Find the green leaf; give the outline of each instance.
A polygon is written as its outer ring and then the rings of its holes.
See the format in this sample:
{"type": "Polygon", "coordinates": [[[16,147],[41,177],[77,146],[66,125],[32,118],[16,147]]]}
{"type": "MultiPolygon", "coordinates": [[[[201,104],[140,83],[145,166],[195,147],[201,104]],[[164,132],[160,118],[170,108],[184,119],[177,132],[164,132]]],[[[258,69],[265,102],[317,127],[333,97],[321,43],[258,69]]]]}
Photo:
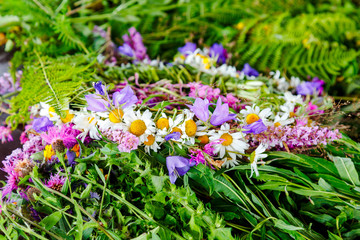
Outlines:
{"type": "Polygon", "coordinates": [[[350,182],[351,183],[355,186],[360,186],[359,176],[355,168],[354,164],[350,158],[338,157],[330,155],[329,156],[331,160],[333,160],[336,167],[337,168],[341,178],[346,181],[350,182]]]}
{"type": "Polygon", "coordinates": [[[105,183],[106,181],[104,176],[102,172],[97,165],[98,164],[94,164],[96,170],[99,176],[105,185],[105,183]]]}
{"type": "Polygon", "coordinates": [[[304,228],[291,225],[284,222],[283,220],[279,219],[274,219],[275,227],[276,227],[283,230],[295,231],[300,230],[304,230],[304,228]]]}
{"type": "Polygon", "coordinates": [[[209,195],[212,195],[214,190],[214,184],[213,171],[208,167],[202,164],[200,164],[196,166],[191,168],[188,172],[187,175],[197,183],[199,184],[206,189],[209,193],[209,195]]]}
{"type": "Polygon", "coordinates": [[[91,183],[87,185],[87,186],[81,194],[80,197],[80,199],[84,199],[89,197],[90,196],[90,192],[92,188],[92,184],[91,183]]]}
{"type": "Polygon", "coordinates": [[[44,226],[45,229],[49,230],[55,225],[59,222],[62,216],[62,213],[58,211],[58,212],[53,213],[50,215],[44,218],[39,224],[43,226],[44,226]]]}

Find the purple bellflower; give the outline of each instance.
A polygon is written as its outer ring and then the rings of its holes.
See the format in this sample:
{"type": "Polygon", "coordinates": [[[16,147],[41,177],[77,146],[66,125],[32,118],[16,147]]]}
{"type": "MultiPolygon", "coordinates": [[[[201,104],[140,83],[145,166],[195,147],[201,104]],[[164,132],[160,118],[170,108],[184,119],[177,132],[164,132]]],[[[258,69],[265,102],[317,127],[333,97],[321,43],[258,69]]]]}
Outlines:
{"type": "Polygon", "coordinates": [[[52,121],[47,117],[40,117],[42,118],[37,118],[33,121],[33,125],[32,127],[35,131],[39,133],[47,131],[49,127],[53,127],[54,126],[52,121]]]}
{"type": "Polygon", "coordinates": [[[89,94],[84,96],[87,102],[88,108],[87,106],[87,110],[89,110],[97,112],[102,112],[107,111],[107,110],[110,106],[109,102],[107,101],[97,94],[89,94]]]}
{"type": "Polygon", "coordinates": [[[221,125],[226,122],[230,120],[234,120],[236,118],[236,114],[230,114],[229,112],[229,108],[228,104],[222,104],[222,101],[220,97],[219,97],[217,102],[216,107],[211,117],[210,122],[213,126],[217,126],[221,125]]]}
{"type": "Polygon", "coordinates": [[[208,102],[210,101],[207,99],[196,98],[196,99],[193,105],[187,105],[192,112],[195,113],[196,117],[205,122],[209,119],[209,112],[208,107],[213,104],[208,102]]]}
{"type": "Polygon", "coordinates": [[[164,139],[167,141],[172,140],[170,139],[179,140],[181,136],[181,133],[179,132],[174,132],[172,133],[171,133],[167,135],[166,135],[164,139]]]}
{"type": "Polygon", "coordinates": [[[244,68],[242,70],[243,73],[248,76],[255,76],[255,77],[259,76],[259,74],[255,69],[251,68],[251,67],[247,62],[244,66],[244,68]]]}
{"type": "Polygon", "coordinates": [[[178,176],[182,176],[186,174],[190,169],[191,167],[195,165],[195,162],[190,163],[188,159],[184,157],[178,156],[168,156],[166,159],[166,166],[167,166],[169,173],[170,181],[173,185],[175,183],[178,176]]]}
{"type": "Polygon", "coordinates": [[[228,55],[227,51],[222,45],[222,44],[215,43],[211,46],[210,51],[210,57],[217,57],[217,63],[225,63],[228,57],[228,55]]]}
{"type": "Polygon", "coordinates": [[[113,104],[117,107],[121,105],[122,105],[123,110],[124,109],[133,105],[137,103],[138,101],[138,99],[129,85],[128,85],[120,91],[113,94],[113,104]]]}
{"type": "MultiPolygon", "coordinates": [[[[99,112],[103,112],[107,111],[110,107],[110,104],[111,100],[108,95],[105,86],[100,82],[98,82],[93,85],[96,91],[96,93],[95,94],[91,94],[85,95],[85,99],[86,99],[88,105],[87,109],[92,111],[99,112]]],[[[131,106],[137,103],[138,99],[129,85],[128,87],[128,85],[120,91],[114,93],[112,101],[116,108],[117,107],[121,106],[123,109],[131,106]]]]}
{"type": "Polygon", "coordinates": [[[317,94],[321,95],[323,91],[323,87],[325,83],[322,79],[321,81],[318,77],[316,77],[310,82],[304,82],[297,86],[296,90],[297,92],[297,94],[304,95],[312,95],[315,93],[319,93],[317,94]]]}
{"type": "Polygon", "coordinates": [[[245,133],[249,133],[258,134],[263,132],[267,130],[267,128],[264,124],[262,120],[261,119],[251,124],[247,125],[242,128],[247,129],[249,129],[243,132],[245,133]]]}
{"type": "Polygon", "coordinates": [[[187,42],[183,47],[178,48],[178,51],[182,54],[186,56],[187,55],[190,53],[192,53],[196,50],[197,46],[196,44],[191,42],[187,42]]]}
{"type": "Polygon", "coordinates": [[[130,45],[126,43],[122,44],[124,45],[118,47],[118,50],[120,54],[125,55],[131,57],[135,56],[134,55],[134,52],[130,45]]]}

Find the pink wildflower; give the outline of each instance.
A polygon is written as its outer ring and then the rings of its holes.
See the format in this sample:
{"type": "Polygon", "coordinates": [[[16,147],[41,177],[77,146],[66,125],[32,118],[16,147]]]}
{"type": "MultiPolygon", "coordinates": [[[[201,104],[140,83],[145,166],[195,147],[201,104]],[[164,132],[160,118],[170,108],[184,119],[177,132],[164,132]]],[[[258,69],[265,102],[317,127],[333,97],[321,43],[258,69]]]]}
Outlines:
{"type": "Polygon", "coordinates": [[[12,153],[6,157],[4,161],[2,161],[4,167],[0,170],[2,170],[7,174],[6,179],[7,177],[6,185],[3,187],[2,192],[3,199],[6,195],[11,194],[12,191],[18,189],[18,185],[19,179],[22,175],[21,171],[20,164],[23,160],[28,158],[28,156],[20,149],[22,148],[18,148],[12,151],[12,153]]]}
{"type": "Polygon", "coordinates": [[[2,126],[0,126],[0,137],[1,143],[3,143],[13,141],[13,138],[11,134],[11,129],[8,125],[8,127],[2,126]]]}
{"type": "Polygon", "coordinates": [[[139,142],[139,138],[129,132],[125,132],[121,130],[111,130],[109,129],[105,131],[102,133],[106,136],[111,140],[116,142],[120,145],[117,146],[120,152],[130,152],[131,150],[135,150],[138,148],[139,142]]]}
{"type": "Polygon", "coordinates": [[[40,151],[44,150],[45,146],[44,147],[42,143],[42,139],[40,136],[36,135],[31,135],[29,140],[28,141],[24,143],[23,148],[24,153],[30,156],[35,153],[40,151]]]}
{"type": "Polygon", "coordinates": [[[334,130],[331,130],[327,128],[322,128],[318,126],[310,126],[312,127],[298,125],[293,127],[287,126],[272,127],[268,128],[268,130],[256,135],[254,135],[252,139],[253,143],[262,143],[271,147],[275,147],[279,149],[284,149],[284,144],[286,144],[289,149],[301,148],[306,147],[316,146],[320,144],[326,145],[327,143],[335,140],[341,138],[341,134],[340,134],[338,129],[334,130]]]}
{"type": "Polygon", "coordinates": [[[62,177],[58,174],[54,175],[51,175],[49,180],[45,183],[45,187],[46,186],[50,188],[55,190],[60,191],[66,180],[66,177],[62,177]]]}
{"type": "Polygon", "coordinates": [[[47,133],[42,133],[41,136],[44,141],[48,144],[53,144],[59,140],[62,140],[63,143],[66,148],[71,148],[76,144],[77,144],[76,138],[81,132],[81,131],[74,129],[73,129],[71,124],[67,125],[63,125],[60,130],[59,128],[55,126],[48,129],[47,133]]]}
{"type": "Polygon", "coordinates": [[[230,93],[229,95],[228,93],[226,97],[222,96],[221,97],[224,103],[228,103],[229,107],[233,109],[237,112],[239,112],[241,109],[240,104],[240,100],[234,96],[230,93]]]}
{"type": "Polygon", "coordinates": [[[217,99],[220,95],[220,90],[219,88],[215,88],[215,89],[207,85],[204,85],[198,82],[191,82],[193,83],[188,83],[187,86],[190,87],[190,91],[189,96],[190,97],[196,98],[199,97],[203,99],[207,98],[210,101],[217,99]]]}
{"type": "Polygon", "coordinates": [[[309,115],[320,114],[324,113],[324,110],[317,110],[318,108],[318,106],[309,102],[307,109],[306,109],[309,113],[309,115]]]}
{"type": "Polygon", "coordinates": [[[189,163],[195,162],[197,166],[200,163],[205,164],[206,162],[205,155],[204,157],[203,151],[202,151],[199,149],[189,149],[189,152],[192,153],[188,156],[190,156],[189,163]]]}

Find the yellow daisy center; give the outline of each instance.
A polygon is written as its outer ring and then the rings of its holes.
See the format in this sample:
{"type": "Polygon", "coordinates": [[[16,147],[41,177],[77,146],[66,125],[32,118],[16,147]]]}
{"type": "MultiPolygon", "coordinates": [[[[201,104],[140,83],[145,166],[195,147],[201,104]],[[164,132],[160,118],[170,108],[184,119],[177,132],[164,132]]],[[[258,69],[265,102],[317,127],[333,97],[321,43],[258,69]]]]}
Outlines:
{"type": "Polygon", "coordinates": [[[199,136],[198,139],[200,142],[200,144],[206,145],[205,144],[209,143],[209,137],[206,135],[202,135],[204,136],[199,136]]]}
{"type": "Polygon", "coordinates": [[[66,115],[63,119],[62,117],[61,120],[63,123],[67,123],[71,121],[73,119],[74,115],[75,114],[70,114],[68,109],[67,111],[66,109],[66,115]]]}
{"type": "Polygon", "coordinates": [[[119,109],[116,109],[112,110],[109,114],[109,120],[114,123],[120,123],[124,114],[123,110],[119,109]]]}
{"type": "Polygon", "coordinates": [[[51,117],[53,117],[55,116],[51,113],[55,113],[55,109],[53,107],[49,107],[49,111],[48,109],[49,113],[50,118],[51,117]]]}
{"type": "Polygon", "coordinates": [[[166,128],[167,130],[169,127],[169,122],[167,118],[161,118],[157,120],[156,124],[157,128],[162,129],[166,128]]]}
{"type": "Polygon", "coordinates": [[[147,139],[148,140],[143,143],[148,146],[154,145],[153,144],[155,141],[155,136],[151,135],[150,134],[147,138],[147,139]]]}
{"type": "Polygon", "coordinates": [[[139,119],[134,121],[133,121],[130,126],[130,131],[129,129],[130,133],[131,133],[138,137],[145,133],[145,132],[147,128],[144,121],[139,119]]]}
{"type": "Polygon", "coordinates": [[[289,115],[290,118],[292,118],[296,116],[297,115],[293,112],[290,112],[289,115]]]}
{"type": "Polygon", "coordinates": [[[44,153],[44,157],[46,161],[51,159],[52,156],[55,155],[55,151],[53,149],[51,145],[46,145],[45,148],[44,153]]]}
{"type": "Polygon", "coordinates": [[[233,142],[233,138],[230,134],[226,133],[225,133],[221,135],[220,139],[224,139],[224,141],[222,143],[223,146],[228,146],[233,142]]]}
{"type": "Polygon", "coordinates": [[[171,132],[171,133],[178,132],[182,135],[182,130],[180,128],[176,127],[174,127],[171,132]]]}
{"type": "Polygon", "coordinates": [[[251,124],[259,120],[260,119],[258,115],[254,113],[250,113],[252,114],[248,114],[246,117],[246,120],[247,124],[251,124]]]}
{"type": "Polygon", "coordinates": [[[195,135],[197,130],[197,126],[195,122],[194,121],[190,119],[191,120],[187,120],[185,123],[185,131],[188,136],[191,137],[195,135]]]}
{"type": "Polygon", "coordinates": [[[273,124],[275,125],[273,126],[278,127],[282,125],[278,122],[277,122],[273,124]]]}

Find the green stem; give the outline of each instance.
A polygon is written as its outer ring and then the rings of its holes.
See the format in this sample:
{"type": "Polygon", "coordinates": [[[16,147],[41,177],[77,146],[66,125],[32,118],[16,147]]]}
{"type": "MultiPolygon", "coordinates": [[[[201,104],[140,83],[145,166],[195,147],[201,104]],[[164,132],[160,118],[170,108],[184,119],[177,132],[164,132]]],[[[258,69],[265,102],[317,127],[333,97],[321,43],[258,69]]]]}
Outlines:
{"type": "Polygon", "coordinates": [[[105,192],[110,175],[111,169],[112,169],[112,165],[110,165],[108,173],[107,179],[105,180],[104,187],[101,200],[99,214],[99,220],[101,217],[102,211],[104,198],[105,196],[105,192]]]}
{"type": "Polygon", "coordinates": [[[66,176],[67,179],[65,180],[67,181],[70,193],[71,199],[73,199],[73,196],[71,186],[70,180],[67,170],[64,160],[63,156],[64,156],[61,152],[60,154],[57,150],[56,154],[64,169],[66,176]]]}
{"type": "Polygon", "coordinates": [[[67,200],[78,207],[80,210],[81,211],[94,222],[96,222],[101,231],[103,231],[109,238],[114,240],[114,239],[106,230],[106,229],[101,226],[99,222],[94,219],[91,214],[90,214],[81,206],[74,200],[61,193],[57,191],[52,189],[45,186],[42,186],[48,191],[58,195],[67,200]]]}

